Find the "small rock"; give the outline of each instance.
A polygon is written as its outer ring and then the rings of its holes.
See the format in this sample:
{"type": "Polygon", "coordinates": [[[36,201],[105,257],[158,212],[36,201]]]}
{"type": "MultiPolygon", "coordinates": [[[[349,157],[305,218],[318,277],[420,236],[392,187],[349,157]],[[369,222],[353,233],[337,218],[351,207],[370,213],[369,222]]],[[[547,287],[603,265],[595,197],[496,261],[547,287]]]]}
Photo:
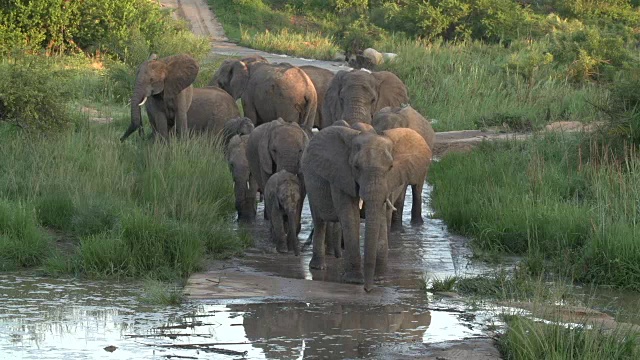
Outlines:
{"type": "Polygon", "coordinates": [[[115,351],[118,348],[115,346],[112,345],[104,347],[104,350],[111,353],[115,351]]]}

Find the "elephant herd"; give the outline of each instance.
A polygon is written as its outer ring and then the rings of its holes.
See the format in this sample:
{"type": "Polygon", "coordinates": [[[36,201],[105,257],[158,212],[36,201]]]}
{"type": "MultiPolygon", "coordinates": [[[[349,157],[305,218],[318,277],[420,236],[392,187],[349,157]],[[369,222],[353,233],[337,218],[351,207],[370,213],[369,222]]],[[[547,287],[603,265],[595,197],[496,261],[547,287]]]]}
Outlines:
{"type": "Polygon", "coordinates": [[[402,229],[402,211],[406,189],[412,187],[411,224],[422,224],[422,189],[431,160],[435,134],[429,121],[410,106],[406,87],[396,75],[387,71],[371,72],[366,70],[332,71],[312,66],[297,67],[287,63],[271,63],[259,56],[224,61],[212,78],[208,87],[196,88],[192,85],[199,71],[198,63],[187,54],[160,58],[153,56],[138,68],[131,102],[131,124],[122,137],[122,142],[137,129],[142,136],[141,107],[145,105],[154,138],[198,132],[220,135],[234,183],[235,201],[239,221],[252,221],[257,215],[258,192],[264,200],[264,217],[269,220],[272,239],[278,252],[300,254],[298,235],[304,199],[308,197],[313,224],[311,269],[325,269],[325,255],[344,256],[345,265],[344,282],[363,283],[366,291],[373,289],[374,279],[383,276],[386,266],[389,232],[402,229]],[[362,217],[365,223],[363,265],[360,252],[360,223],[362,217]],[[236,104],[237,99],[241,100],[243,117],[236,104]]]}

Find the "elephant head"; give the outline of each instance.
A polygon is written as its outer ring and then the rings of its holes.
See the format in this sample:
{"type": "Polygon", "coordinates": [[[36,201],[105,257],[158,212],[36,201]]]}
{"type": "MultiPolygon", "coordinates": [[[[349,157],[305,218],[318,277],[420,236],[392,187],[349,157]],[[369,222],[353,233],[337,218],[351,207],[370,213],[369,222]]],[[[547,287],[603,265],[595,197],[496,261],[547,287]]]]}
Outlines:
{"type": "Polygon", "coordinates": [[[265,174],[273,174],[281,170],[286,170],[293,174],[299,174],[301,162],[302,154],[309,141],[307,133],[296,123],[286,122],[280,118],[269,123],[270,128],[266,134],[260,139],[259,148],[259,157],[261,169],[265,174]]]}
{"type": "Polygon", "coordinates": [[[235,205],[238,215],[238,220],[242,221],[255,219],[256,214],[256,203],[257,185],[255,180],[251,173],[246,153],[248,139],[249,135],[235,135],[230,140],[227,149],[226,158],[234,181],[235,205]]]}
{"type": "MultiPolygon", "coordinates": [[[[388,224],[393,208],[394,193],[404,185],[414,167],[422,166],[423,162],[421,158],[428,148],[423,138],[412,129],[397,129],[387,130],[382,136],[372,132],[363,132],[342,126],[330,126],[317,133],[311,140],[303,159],[303,171],[305,175],[305,182],[308,178],[313,183],[319,183],[309,177],[320,177],[331,185],[332,191],[336,189],[347,195],[355,205],[362,199],[366,205],[365,233],[364,246],[364,272],[365,290],[369,291],[373,288],[374,270],[387,264],[376,262],[378,258],[386,262],[388,224]]],[[[344,221],[359,223],[359,218],[348,219],[340,218],[341,225],[344,221]]],[[[315,190],[308,187],[309,194],[315,190]]]]}
{"type": "Polygon", "coordinates": [[[373,117],[372,124],[376,131],[379,132],[394,128],[409,128],[414,130],[420,134],[425,140],[431,149],[433,149],[435,138],[435,133],[431,124],[431,122],[424,117],[410,105],[404,105],[406,106],[394,107],[386,107],[379,110],[373,117]]]}
{"type": "Polygon", "coordinates": [[[222,132],[223,139],[223,143],[226,148],[231,138],[236,135],[249,135],[253,131],[254,127],[253,123],[249,118],[245,117],[238,117],[227,120],[224,124],[222,132]]]}
{"type": "Polygon", "coordinates": [[[209,84],[211,86],[216,86],[226,91],[236,100],[241,97],[249,80],[249,69],[252,64],[257,63],[269,63],[264,57],[256,55],[257,56],[248,57],[238,60],[225,60],[218,70],[217,70],[209,84]]]}
{"type": "Polygon", "coordinates": [[[330,123],[339,120],[344,120],[351,124],[358,122],[371,123],[372,118],[376,111],[387,106],[398,106],[409,101],[406,87],[400,79],[392,73],[387,71],[373,72],[362,70],[355,70],[351,71],[339,71],[333,79],[325,94],[325,98],[322,108],[322,117],[330,123]]]}
{"type": "Polygon", "coordinates": [[[132,133],[139,128],[141,128],[141,106],[145,104],[149,96],[161,95],[165,106],[165,112],[169,120],[173,118],[175,111],[175,99],[183,90],[192,85],[196,78],[199,71],[199,66],[195,59],[188,55],[184,54],[166,57],[159,59],[154,53],[150,58],[139,66],[136,77],[133,93],[130,101],[131,113],[131,124],[121,139],[122,142],[132,133]]]}

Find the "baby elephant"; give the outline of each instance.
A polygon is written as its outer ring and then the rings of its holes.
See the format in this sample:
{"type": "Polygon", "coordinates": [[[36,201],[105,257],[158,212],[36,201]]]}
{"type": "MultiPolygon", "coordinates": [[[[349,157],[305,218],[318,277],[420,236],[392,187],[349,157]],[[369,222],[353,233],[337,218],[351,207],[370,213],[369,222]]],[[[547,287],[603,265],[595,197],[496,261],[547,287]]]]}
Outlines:
{"type": "Polygon", "coordinates": [[[265,209],[271,224],[271,236],[276,245],[277,252],[284,253],[293,250],[297,257],[299,254],[299,242],[297,237],[298,221],[297,213],[302,200],[301,195],[301,186],[299,177],[285,170],[281,170],[270,177],[265,186],[265,209]]]}

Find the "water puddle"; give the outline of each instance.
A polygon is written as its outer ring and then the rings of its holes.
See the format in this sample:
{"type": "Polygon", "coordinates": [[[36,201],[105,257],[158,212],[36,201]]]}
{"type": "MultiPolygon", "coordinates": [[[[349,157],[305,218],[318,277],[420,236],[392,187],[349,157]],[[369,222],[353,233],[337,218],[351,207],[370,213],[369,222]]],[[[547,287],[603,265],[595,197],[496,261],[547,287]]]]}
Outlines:
{"type": "MultiPolygon", "coordinates": [[[[359,358],[392,359],[434,355],[448,346],[467,345],[467,350],[456,349],[453,353],[491,359],[500,357],[487,333],[500,325],[496,310],[487,306],[472,309],[462,301],[428,294],[424,289],[424,278],[476,275],[492,269],[481,263],[471,261],[466,239],[449,234],[443,222],[433,218],[429,206],[431,188],[425,185],[425,225],[414,228],[405,220],[405,232],[390,237],[389,269],[382,284],[400,294],[391,301],[351,301],[350,295],[331,301],[302,301],[291,298],[241,298],[186,302],[178,307],[150,306],[139,301],[142,292],[140,284],[43,278],[24,274],[0,274],[0,359],[196,359],[215,358],[248,359],[359,358]]],[[[260,217],[251,229],[257,244],[244,257],[211,264],[212,269],[219,267],[234,267],[243,272],[315,281],[340,282],[341,259],[329,258],[327,271],[310,271],[308,265],[312,251],[307,247],[300,257],[277,254],[268,239],[267,226],[260,217]]],[[[310,215],[306,206],[300,238],[304,242],[312,227],[310,215]]],[[[619,306],[620,298],[608,298],[602,306],[619,306]]],[[[409,216],[411,199],[409,190],[404,215],[409,216]]]]}

